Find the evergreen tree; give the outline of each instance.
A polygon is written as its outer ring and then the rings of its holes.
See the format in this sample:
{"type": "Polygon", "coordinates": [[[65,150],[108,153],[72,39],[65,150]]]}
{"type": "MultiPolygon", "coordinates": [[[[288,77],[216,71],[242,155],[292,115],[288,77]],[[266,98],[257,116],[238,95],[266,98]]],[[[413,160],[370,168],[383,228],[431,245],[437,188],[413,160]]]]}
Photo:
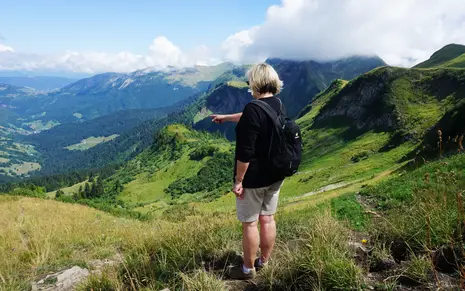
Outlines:
{"type": "Polygon", "coordinates": [[[104,195],[105,192],[104,187],[103,181],[100,177],[97,179],[96,188],[96,197],[100,197],[104,195]]]}
{"type": "Polygon", "coordinates": [[[78,195],[82,197],[83,193],[82,185],[81,184],[78,191],[78,195]]]}
{"type": "Polygon", "coordinates": [[[90,198],[91,194],[91,189],[89,183],[86,182],[85,184],[84,193],[84,198],[90,198]]]}
{"type": "Polygon", "coordinates": [[[80,192],[76,193],[77,192],[73,193],[73,197],[76,197],[76,200],[79,200],[85,198],[83,197],[84,193],[83,192],[79,193],[80,192]]]}
{"type": "Polygon", "coordinates": [[[91,172],[89,176],[89,183],[93,183],[94,181],[94,174],[91,172]]]}
{"type": "Polygon", "coordinates": [[[123,189],[123,187],[119,179],[118,180],[117,179],[114,187],[114,191],[117,193],[120,193],[123,189]]]}
{"type": "Polygon", "coordinates": [[[56,190],[55,198],[57,199],[64,195],[65,194],[61,189],[57,191],[56,190]]]}

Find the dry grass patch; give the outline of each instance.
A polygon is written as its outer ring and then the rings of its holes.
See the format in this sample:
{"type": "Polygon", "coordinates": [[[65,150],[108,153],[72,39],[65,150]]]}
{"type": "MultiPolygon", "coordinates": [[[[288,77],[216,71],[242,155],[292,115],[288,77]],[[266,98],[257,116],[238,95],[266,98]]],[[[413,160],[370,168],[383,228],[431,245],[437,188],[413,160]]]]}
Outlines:
{"type": "Polygon", "coordinates": [[[160,225],[149,225],[136,221],[118,218],[84,206],[68,204],[47,200],[0,196],[0,288],[13,285],[20,286],[35,276],[73,264],[85,265],[88,260],[110,257],[114,255],[120,250],[136,247],[146,240],[154,239],[158,230],[164,227],[160,225]]]}

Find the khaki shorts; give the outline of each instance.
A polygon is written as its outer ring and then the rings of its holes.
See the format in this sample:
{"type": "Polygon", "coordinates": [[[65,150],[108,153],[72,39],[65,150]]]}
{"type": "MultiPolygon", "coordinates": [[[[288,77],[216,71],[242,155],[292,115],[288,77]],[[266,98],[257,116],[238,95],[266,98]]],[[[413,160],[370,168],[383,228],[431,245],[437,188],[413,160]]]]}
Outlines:
{"type": "Polygon", "coordinates": [[[241,199],[236,198],[236,204],[237,218],[242,222],[252,222],[258,220],[259,215],[272,215],[276,213],[278,203],[279,193],[284,181],[278,181],[270,186],[259,188],[244,188],[243,197],[245,198],[241,199]]]}

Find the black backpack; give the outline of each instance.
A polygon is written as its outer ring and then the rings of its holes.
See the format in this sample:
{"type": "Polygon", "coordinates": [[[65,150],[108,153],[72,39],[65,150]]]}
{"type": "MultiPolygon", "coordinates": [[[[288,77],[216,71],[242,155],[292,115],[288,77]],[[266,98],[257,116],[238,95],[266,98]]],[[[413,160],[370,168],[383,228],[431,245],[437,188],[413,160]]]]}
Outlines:
{"type": "Polygon", "coordinates": [[[264,110],[274,123],[274,129],[272,132],[272,136],[269,149],[268,158],[272,172],[281,178],[289,177],[296,173],[301,161],[302,146],[301,133],[299,126],[292,120],[283,114],[282,109],[283,106],[281,101],[278,97],[281,105],[278,115],[272,107],[265,102],[258,99],[250,101],[264,110]]]}

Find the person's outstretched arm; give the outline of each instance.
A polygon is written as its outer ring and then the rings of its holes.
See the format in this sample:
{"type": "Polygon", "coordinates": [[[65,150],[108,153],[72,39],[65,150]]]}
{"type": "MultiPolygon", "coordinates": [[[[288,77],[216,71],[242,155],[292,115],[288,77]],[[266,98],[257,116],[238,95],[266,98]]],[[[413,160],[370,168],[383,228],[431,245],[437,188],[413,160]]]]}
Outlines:
{"type": "Polygon", "coordinates": [[[250,161],[255,155],[256,149],[255,150],[256,141],[258,137],[260,128],[260,123],[256,108],[249,106],[244,109],[244,119],[240,120],[236,133],[236,165],[235,182],[233,187],[233,191],[239,199],[243,199],[243,189],[242,182],[248,169],[250,161]]]}
{"type": "Polygon", "coordinates": [[[226,122],[238,122],[240,119],[242,115],[242,112],[238,113],[225,115],[215,114],[209,115],[212,117],[212,121],[218,124],[220,124],[226,122]]]}

